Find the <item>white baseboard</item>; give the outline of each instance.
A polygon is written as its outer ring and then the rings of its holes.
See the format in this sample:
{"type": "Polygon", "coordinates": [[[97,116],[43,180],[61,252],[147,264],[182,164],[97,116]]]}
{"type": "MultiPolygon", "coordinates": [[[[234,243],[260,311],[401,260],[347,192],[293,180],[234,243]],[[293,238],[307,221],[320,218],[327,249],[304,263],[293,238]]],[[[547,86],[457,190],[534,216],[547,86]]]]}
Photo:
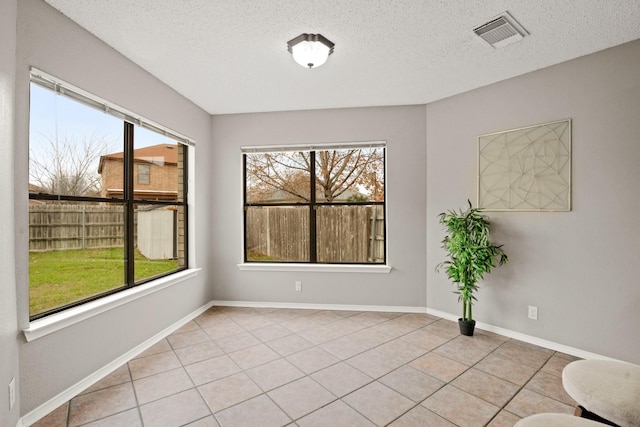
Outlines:
{"type": "MultiPolygon", "coordinates": [[[[487,331],[542,347],[567,354],[584,359],[617,360],[612,358],[571,347],[518,332],[480,322],[476,322],[476,328],[487,331]]],[[[426,313],[432,315],[457,322],[460,316],[438,310],[427,308],[426,313]]]]}
{"type": "Polygon", "coordinates": [[[101,380],[129,361],[183,326],[210,308],[215,303],[209,302],[135,347],[129,351],[62,392],[23,416],[18,422],[16,427],[25,427],[30,426],[56,409],[89,387],[101,380]]]}
{"type": "Polygon", "coordinates": [[[215,306],[238,307],[264,308],[308,309],[325,310],[349,311],[393,312],[410,313],[426,313],[426,307],[404,306],[383,306],[361,305],[331,304],[297,303],[264,302],[242,301],[236,301],[214,300],[211,305],[215,306]]]}

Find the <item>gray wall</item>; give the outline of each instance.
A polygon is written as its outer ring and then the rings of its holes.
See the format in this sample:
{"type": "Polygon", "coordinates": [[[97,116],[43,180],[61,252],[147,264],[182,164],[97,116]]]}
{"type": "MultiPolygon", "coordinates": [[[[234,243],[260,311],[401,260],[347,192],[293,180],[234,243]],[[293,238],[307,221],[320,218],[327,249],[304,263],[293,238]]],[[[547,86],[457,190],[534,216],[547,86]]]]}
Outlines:
{"type": "Polygon", "coordinates": [[[477,135],[568,118],[573,119],[573,210],[566,213],[493,213],[495,242],[504,243],[512,261],[485,278],[474,313],[478,321],[593,353],[640,363],[640,341],[628,338],[624,325],[640,325],[640,288],[636,279],[640,274],[640,233],[635,214],[640,208],[637,185],[640,180],[640,119],[640,40],[625,45],[423,106],[310,111],[218,116],[213,116],[213,197],[216,220],[212,223],[212,266],[215,272],[214,299],[238,301],[425,306],[430,308],[457,315],[460,308],[444,273],[436,274],[435,267],[445,257],[440,247],[443,233],[436,216],[447,209],[464,207],[468,198],[476,202],[477,135]],[[242,272],[237,269],[242,247],[240,146],[248,145],[288,144],[361,140],[388,139],[389,262],[394,268],[390,275],[315,273],[242,272]],[[539,321],[527,319],[527,305],[539,307],[539,321]],[[303,293],[294,292],[294,280],[303,280],[303,293]]]}
{"type": "MultiPolygon", "coordinates": [[[[196,192],[195,228],[198,235],[209,235],[210,207],[209,168],[206,159],[210,158],[210,116],[40,0],[23,0],[18,3],[18,27],[16,89],[16,142],[14,146],[16,203],[16,222],[4,221],[0,223],[16,229],[16,257],[19,328],[28,326],[28,251],[27,247],[28,117],[29,66],[33,65],[68,82],[195,139],[197,144],[195,179],[191,183],[191,190],[196,192]]],[[[205,269],[196,277],[27,344],[14,326],[11,331],[13,337],[20,336],[19,350],[21,377],[21,413],[25,414],[211,300],[209,269],[205,269]]],[[[196,246],[197,266],[205,266],[210,257],[208,239],[198,239],[196,246]]],[[[2,169],[2,186],[12,182],[11,167],[2,169]]],[[[3,158],[11,159],[11,150],[5,151],[5,138],[11,137],[2,133],[3,158]]],[[[6,389],[4,377],[12,373],[3,369],[1,375],[0,394],[6,389]]],[[[12,268],[3,265],[5,278],[12,268]]],[[[3,239],[1,245],[8,245],[9,240],[3,239]]],[[[2,342],[4,358],[4,337],[2,342]]]]}
{"type": "Polygon", "coordinates": [[[424,307],[426,302],[425,285],[425,190],[425,106],[420,106],[326,110],[256,114],[222,115],[213,117],[213,194],[215,217],[213,222],[212,267],[215,272],[214,298],[219,300],[302,303],[404,306],[424,307]],[[242,171],[240,147],[251,145],[272,145],[356,141],[387,140],[387,171],[388,260],[394,269],[388,274],[259,272],[239,271],[236,265],[241,261],[242,245],[242,171]],[[302,292],[294,292],[295,280],[303,280],[302,292]]]}
{"type": "Polygon", "coordinates": [[[18,369],[18,355],[16,299],[16,281],[14,263],[14,202],[14,166],[12,161],[14,150],[15,53],[16,45],[16,30],[17,0],[5,0],[0,3],[0,156],[2,162],[0,169],[0,193],[3,199],[0,205],[0,267],[3,277],[0,281],[0,426],[14,426],[19,418],[20,400],[17,394],[15,407],[9,411],[8,383],[15,378],[17,388],[19,384],[18,369]]]}
{"type": "MultiPolygon", "coordinates": [[[[640,208],[637,185],[640,180],[640,75],[640,41],[424,106],[368,108],[219,116],[211,117],[39,0],[18,1],[17,56],[13,56],[16,0],[0,5],[0,120],[0,158],[4,159],[0,182],[6,202],[1,209],[0,241],[4,279],[0,286],[0,399],[6,403],[6,383],[20,372],[19,413],[28,412],[212,299],[223,300],[430,307],[455,314],[460,309],[444,275],[434,273],[434,267],[443,257],[438,212],[463,206],[467,198],[476,199],[476,135],[565,118],[573,118],[573,210],[568,213],[493,213],[496,241],[504,243],[512,261],[486,278],[474,312],[479,321],[608,356],[640,363],[640,341],[623,327],[639,325],[640,228],[634,215],[640,208]],[[27,344],[18,330],[28,325],[27,197],[28,71],[30,64],[198,140],[195,177],[197,266],[207,267],[196,278],[27,344]],[[293,143],[388,140],[388,259],[394,270],[389,274],[244,272],[237,269],[242,249],[241,165],[240,146],[293,143]],[[526,319],[527,304],[539,306],[539,321],[526,319]],[[295,280],[303,280],[303,292],[294,292],[295,280]]],[[[0,404],[0,424],[15,425],[17,414],[0,404]]]]}
{"type": "Polygon", "coordinates": [[[640,324],[640,242],[638,215],[640,208],[640,40],[427,105],[427,307],[457,314],[461,310],[444,273],[436,274],[433,267],[445,257],[439,245],[443,234],[436,215],[447,209],[464,207],[467,198],[476,201],[477,135],[569,118],[573,119],[572,211],[565,213],[489,213],[496,225],[495,241],[504,244],[510,258],[510,263],[486,277],[473,312],[476,320],[584,350],[640,364],[640,343],[636,329],[640,324]],[[539,321],[527,320],[527,305],[538,306],[539,321]]]}

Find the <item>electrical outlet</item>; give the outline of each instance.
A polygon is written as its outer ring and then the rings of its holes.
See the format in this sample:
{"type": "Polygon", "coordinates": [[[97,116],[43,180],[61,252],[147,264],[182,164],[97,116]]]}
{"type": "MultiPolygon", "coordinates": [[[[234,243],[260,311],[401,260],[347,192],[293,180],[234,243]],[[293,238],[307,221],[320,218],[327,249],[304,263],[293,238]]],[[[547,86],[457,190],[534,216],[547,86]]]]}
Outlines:
{"type": "Polygon", "coordinates": [[[528,318],[533,320],[537,320],[538,318],[538,308],[535,306],[528,306],[528,318]]]}
{"type": "Polygon", "coordinates": [[[15,378],[12,378],[9,384],[9,409],[11,410],[15,403],[15,378]]]}
{"type": "Polygon", "coordinates": [[[300,281],[296,281],[295,284],[295,291],[300,292],[302,291],[302,282],[300,281]]]}

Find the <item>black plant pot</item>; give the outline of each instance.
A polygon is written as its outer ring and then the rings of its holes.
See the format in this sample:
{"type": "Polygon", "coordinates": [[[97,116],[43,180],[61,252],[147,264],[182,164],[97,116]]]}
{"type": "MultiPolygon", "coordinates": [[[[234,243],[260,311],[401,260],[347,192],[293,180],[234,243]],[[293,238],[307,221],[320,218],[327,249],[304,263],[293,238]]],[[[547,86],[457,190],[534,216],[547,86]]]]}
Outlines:
{"type": "Polygon", "coordinates": [[[459,318],[458,321],[460,332],[462,335],[469,336],[473,336],[474,332],[475,324],[475,320],[469,321],[463,321],[462,318],[459,318]]]}

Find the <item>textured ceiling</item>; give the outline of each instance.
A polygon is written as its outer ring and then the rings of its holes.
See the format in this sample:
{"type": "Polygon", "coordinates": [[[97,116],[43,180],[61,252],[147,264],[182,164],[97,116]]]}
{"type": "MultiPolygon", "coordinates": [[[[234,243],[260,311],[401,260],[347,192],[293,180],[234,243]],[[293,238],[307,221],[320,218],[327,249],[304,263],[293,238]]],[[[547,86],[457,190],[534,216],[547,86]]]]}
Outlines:
{"type": "Polygon", "coordinates": [[[110,0],[92,1],[70,0],[46,0],[49,4],[211,114],[367,106],[423,104],[640,38],[640,0],[631,0],[321,0],[110,0]],[[287,50],[286,41],[304,32],[322,34],[336,44],[334,52],[325,65],[313,70],[305,69],[296,64],[287,50]],[[471,30],[507,10],[529,31],[530,35],[521,41],[496,51],[475,36],[471,30]]]}

